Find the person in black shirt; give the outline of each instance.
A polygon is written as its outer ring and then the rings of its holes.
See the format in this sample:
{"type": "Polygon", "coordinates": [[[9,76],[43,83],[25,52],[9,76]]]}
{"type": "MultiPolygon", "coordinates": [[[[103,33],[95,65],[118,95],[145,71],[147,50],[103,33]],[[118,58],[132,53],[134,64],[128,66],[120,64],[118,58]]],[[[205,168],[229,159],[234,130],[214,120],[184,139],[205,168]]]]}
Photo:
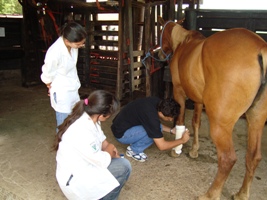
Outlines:
{"type": "Polygon", "coordinates": [[[180,108],[177,102],[170,98],[162,100],[157,97],[147,97],[143,98],[137,99],[131,102],[124,106],[114,119],[112,124],[111,129],[115,137],[120,143],[125,144],[131,144],[127,148],[126,155],[138,161],[143,162],[147,160],[147,156],[143,151],[155,142],[156,146],[161,150],[166,150],[171,149],[179,145],[187,142],[190,138],[188,129],[186,130],[181,139],[179,139],[172,141],[166,141],[163,136],[162,131],[169,132],[172,134],[175,134],[175,128],[171,128],[161,124],[160,120],[167,121],[172,121],[178,116],[180,108]]]}

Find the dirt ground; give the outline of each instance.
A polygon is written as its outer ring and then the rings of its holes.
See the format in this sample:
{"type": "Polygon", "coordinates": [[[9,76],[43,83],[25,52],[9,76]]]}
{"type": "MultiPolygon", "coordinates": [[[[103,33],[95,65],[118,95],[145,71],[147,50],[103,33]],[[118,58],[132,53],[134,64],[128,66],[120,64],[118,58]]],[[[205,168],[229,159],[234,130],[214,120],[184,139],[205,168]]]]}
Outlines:
{"type": "MultiPolygon", "coordinates": [[[[0,86],[0,200],[63,200],[65,199],[58,186],[55,177],[55,152],[50,151],[53,141],[55,133],[55,117],[54,112],[50,106],[49,100],[46,94],[46,88],[42,85],[26,88],[21,87],[19,83],[15,84],[2,84],[0,86]]],[[[159,151],[155,145],[153,145],[145,151],[150,159],[146,162],[142,163],[130,159],[133,170],[129,179],[122,191],[119,200],[192,200],[197,196],[205,193],[212,181],[217,171],[217,163],[216,150],[210,139],[209,134],[208,122],[205,113],[203,113],[200,140],[200,145],[199,158],[195,159],[191,159],[188,154],[191,145],[192,139],[184,146],[182,155],[178,158],[173,158],[169,156],[169,151],[159,151]]],[[[244,175],[245,169],[246,135],[246,123],[244,119],[240,119],[234,129],[233,138],[238,159],[226,183],[222,193],[222,200],[230,199],[231,195],[238,191],[242,183],[244,175]]],[[[265,126],[262,143],[262,154],[263,158],[258,167],[255,174],[251,189],[251,200],[267,200],[267,130],[265,126]]],[[[102,127],[107,136],[109,141],[115,144],[121,153],[125,153],[126,146],[122,145],[115,141],[111,133],[110,127],[112,118],[103,124],[102,127]]],[[[191,122],[192,110],[186,110],[186,126],[192,132],[191,122]]],[[[165,134],[166,140],[171,140],[175,138],[167,133],[165,134]]],[[[87,89],[83,89],[83,94],[90,91],[87,89]]]]}

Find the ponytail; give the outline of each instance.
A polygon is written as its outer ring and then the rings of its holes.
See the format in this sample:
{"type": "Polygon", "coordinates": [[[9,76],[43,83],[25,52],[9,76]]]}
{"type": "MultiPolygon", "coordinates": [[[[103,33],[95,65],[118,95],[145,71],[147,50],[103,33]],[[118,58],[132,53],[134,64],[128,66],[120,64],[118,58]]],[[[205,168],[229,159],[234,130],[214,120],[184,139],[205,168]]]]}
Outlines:
{"type": "Polygon", "coordinates": [[[107,91],[103,90],[96,90],[89,95],[89,97],[76,103],[71,113],[58,128],[58,131],[53,148],[53,150],[58,150],[59,144],[61,142],[63,134],[64,134],[71,124],[72,124],[83,115],[84,111],[85,112],[90,116],[95,115],[102,115],[105,117],[114,114],[119,108],[120,104],[118,99],[111,93],[107,91]]]}

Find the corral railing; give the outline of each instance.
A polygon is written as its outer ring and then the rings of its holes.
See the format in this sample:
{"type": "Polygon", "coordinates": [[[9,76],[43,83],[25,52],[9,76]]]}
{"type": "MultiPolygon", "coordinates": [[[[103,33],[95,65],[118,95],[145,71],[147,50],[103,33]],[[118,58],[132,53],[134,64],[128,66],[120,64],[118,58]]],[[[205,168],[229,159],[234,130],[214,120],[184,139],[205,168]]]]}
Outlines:
{"type": "Polygon", "coordinates": [[[185,9],[185,28],[193,30],[197,30],[207,37],[213,34],[213,33],[227,29],[241,27],[248,29],[256,33],[260,36],[267,41],[267,11],[261,10],[203,10],[185,9]]]}

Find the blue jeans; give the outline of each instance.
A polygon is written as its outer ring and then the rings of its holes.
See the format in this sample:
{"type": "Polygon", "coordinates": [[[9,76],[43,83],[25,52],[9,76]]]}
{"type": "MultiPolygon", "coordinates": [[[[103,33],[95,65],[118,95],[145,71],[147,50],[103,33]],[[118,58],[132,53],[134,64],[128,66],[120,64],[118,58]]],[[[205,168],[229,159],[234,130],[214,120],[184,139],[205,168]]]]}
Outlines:
{"type": "MultiPolygon", "coordinates": [[[[63,123],[66,118],[68,117],[69,113],[61,113],[56,111],[56,117],[57,127],[63,123]]],[[[56,130],[56,132],[58,132],[58,128],[56,130]]]]}
{"type": "Polygon", "coordinates": [[[146,149],[154,143],[154,140],[148,136],[146,131],[142,125],[140,125],[132,127],[126,131],[125,132],[122,138],[117,138],[118,141],[123,144],[130,144],[132,151],[136,153],[136,154],[144,152],[145,148],[146,149]]]}
{"type": "MultiPolygon", "coordinates": [[[[63,123],[66,118],[67,118],[70,113],[61,113],[56,111],[56,117],[57,127],[63,123]]],[[[56,92],[54,92],[53,95],[55,101],[57,104],[57,99],[56,92]]],[[[56,128],[56,132],[58,132],[58,128],[56,128]]]]}
{"type": "Polygon", "coordinates": [[[128,179],[132,170],[131,164],[130,163],[127,159],[121,158],[113,158],[111,161],[110,166],[109,164],[108,169],[117,180],[120,184],[119,186],[112,190],[112,191],[102,198],[100,199],[103,200],[117,200],[121,190],[124,185],[128,179]]]}

